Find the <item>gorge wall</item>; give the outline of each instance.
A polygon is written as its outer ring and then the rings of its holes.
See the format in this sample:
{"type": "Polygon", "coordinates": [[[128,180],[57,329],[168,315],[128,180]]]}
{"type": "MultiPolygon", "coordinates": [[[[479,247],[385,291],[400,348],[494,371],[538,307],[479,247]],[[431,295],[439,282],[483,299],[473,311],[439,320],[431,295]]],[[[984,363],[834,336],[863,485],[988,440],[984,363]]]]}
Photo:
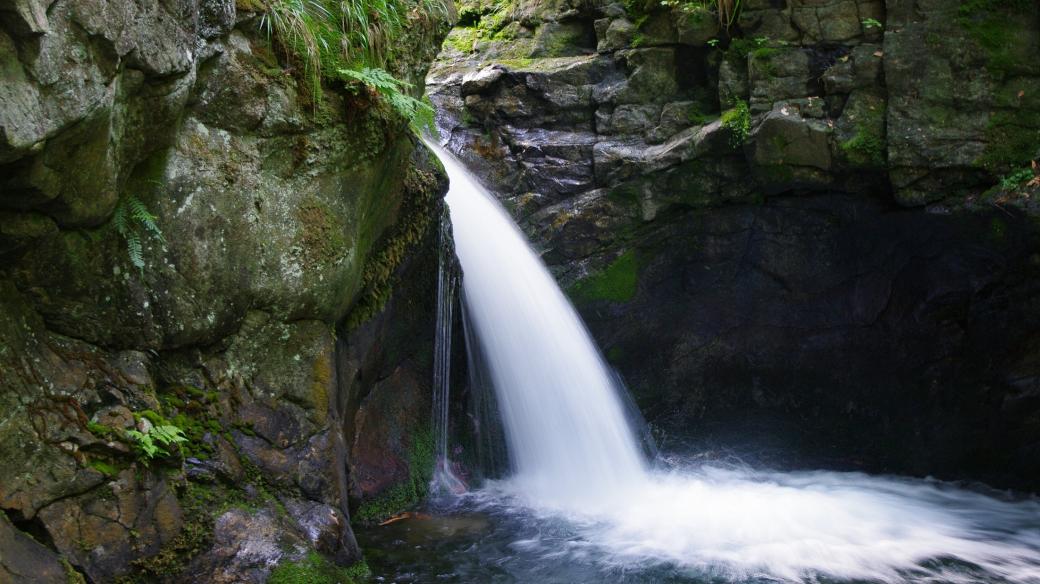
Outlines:
{"type": "MultiPolygon", "coordinates": [[[[343,86],[326,88],[320,103],[261,26],[260,4],[238,0],[15,0],[0,4],[0,488],[0,582],[261,582],[280,570],[316,582],[349,580],[345,567],[361,558],[350,522],[379,520],[421,496],[432,464],[429,422],[439,220],[446,181],[400,117],[372,95],[343,86]],[[143,440],[169,425],[180,429],[188,441],[158,454],[143,440]]],[[[418,88],[447,28],[444,18],[413,10],[388,66],[418,88]]]]}
{"type": "Polygon", "coordinates": [[[589,326],[660,436],[690,438],[725,427],[745,441],[794,441],[852,467],[975,478],[1036,489],[1040,476],[1040,254],[1036,171],[1029,166],[1040,154],[1040,14],[1036,2],[971,0],[747,0],[728,27],[699,2],[595,2],[522,0],[501,3],[467,2],[427,81],[446,143],[476,171],[513,212],[580,309],[589,326]]]}

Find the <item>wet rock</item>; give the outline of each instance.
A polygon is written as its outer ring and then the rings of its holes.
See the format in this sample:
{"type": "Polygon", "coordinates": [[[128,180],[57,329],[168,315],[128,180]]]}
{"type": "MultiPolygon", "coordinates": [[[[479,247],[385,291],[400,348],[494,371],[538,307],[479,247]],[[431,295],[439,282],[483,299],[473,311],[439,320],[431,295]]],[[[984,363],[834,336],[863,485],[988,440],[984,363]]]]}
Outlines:
{"type": "Polygon", "coordinates": [[[194,580],[225,584],[244,582],[260,584],[266,580],[272,569],[281,562],[298,560],[305,555],[309,543],[302,534],[298,533],[291,519],[268,505],[254,511],[236,508],[226,511],[216,519],[213,532],[214,544],[210,551],[194,559],[185,571],[186,576],[194,580]]]}

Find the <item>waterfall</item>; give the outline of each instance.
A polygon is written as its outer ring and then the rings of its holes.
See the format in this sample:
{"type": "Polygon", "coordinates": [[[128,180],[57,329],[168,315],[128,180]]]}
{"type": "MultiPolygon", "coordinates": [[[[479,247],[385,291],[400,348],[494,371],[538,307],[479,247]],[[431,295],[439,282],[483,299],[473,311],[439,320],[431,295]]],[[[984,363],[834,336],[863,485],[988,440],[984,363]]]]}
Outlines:
{"type": "Polygon", "coordinates": [[[515,482],[523,483],[526,492],[544,504],[555,503],[564,508],[583,507],[613,500],[613,495],[632,486],[645,473],[645,463],[613,376],[572,306],[502,206],[473,179],[456,159],[437,149],[452,184],[447,197],[453,226],[456,251],[463,268],[463,296],[471,331],[486,361],[502,419],[515,482]]]}
{"type": "Polygon", "coordinates": [[[983,493],[936,481],[867,476],[859,473],[758,471],[743,467],[692,466],[666,471],[649,469],[637,437],[635,416],[626,416],[623,388],[608,368],[575,311],[504,209],[455,158],[433,145],[452,182],[447,196],[456,250],[463,271],[462,294],[470,366],[493,387],[513,473],[467,495],[483,507],[568,521],[575,535],[564,542],[553,528],[515,543],[526,553],[540,553],[551,566],[566,559],[587,562],[593,549],[609,569],[667,564],[705,575],[711,581],[819,582],[818,576],[874,582],[998,582],[1040,584],[1040,500],[1015,500],[990,491],[983,493]]]}

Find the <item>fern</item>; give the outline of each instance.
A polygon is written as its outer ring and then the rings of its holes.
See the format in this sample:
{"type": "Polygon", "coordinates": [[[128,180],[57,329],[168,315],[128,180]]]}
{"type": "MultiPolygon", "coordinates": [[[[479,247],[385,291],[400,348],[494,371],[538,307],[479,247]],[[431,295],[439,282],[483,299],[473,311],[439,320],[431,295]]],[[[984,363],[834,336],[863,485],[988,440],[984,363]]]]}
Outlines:
{"type": "Polygon", "coordinates": [[[141,235],[141,229],[162,243],[166,243],[162,232],[157,223],[157,217],[151,213],[145,205],[135,195],[129,195],[120,200],[113,214],[112,221],[116,230],[126,243],[130,263],[140,270],[144,269],[143,245],[141,235]]]}
{"type": "Polygon", "coordinates": [[[372,89],[383,98],[398,114],[407,119],[413,132],[421,134],[425,131],[435,132],[434,111],[431,105],[406,93],[412,85],[396,78],[384,69],[367,67],[359,70],[351,69],[339,69],[338,74],[345,80],[360,83],[372,89]]]}
{"type": "Polygon", "coordinates": [[[169,448],[188,441],[182,429],[173,425],[157,425],[151,427],[146,433],[135,430],[126,430],[126,435],[132,442],[136,450],[148,460],[170,456],[169,448]]]}

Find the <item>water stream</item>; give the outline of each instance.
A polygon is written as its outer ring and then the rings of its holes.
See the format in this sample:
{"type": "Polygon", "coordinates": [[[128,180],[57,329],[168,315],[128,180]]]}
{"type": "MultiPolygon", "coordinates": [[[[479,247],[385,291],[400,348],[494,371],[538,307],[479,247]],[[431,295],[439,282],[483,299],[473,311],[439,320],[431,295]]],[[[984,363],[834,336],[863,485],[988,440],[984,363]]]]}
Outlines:
{"type": "Polygon", "coordinates": [[[785,472],[734,465],[680,463],[651,468],[634,418],[627,414],[623,390],[604,361],[582,322],[507,213],[452,156],[435,147],[452,181],[448,197],[456,251],[463,269],[462,292],[466,313],[469,350],[480,352],[493,388],[508,447],[511,473],[457,497],[452,508],[426,519],[403,522],[361,533],[374,546],[370,561],[379,580],[406,582],[970,582],[1040,583],[1040,501],[935,481],[823,471],[785,472]]]}

